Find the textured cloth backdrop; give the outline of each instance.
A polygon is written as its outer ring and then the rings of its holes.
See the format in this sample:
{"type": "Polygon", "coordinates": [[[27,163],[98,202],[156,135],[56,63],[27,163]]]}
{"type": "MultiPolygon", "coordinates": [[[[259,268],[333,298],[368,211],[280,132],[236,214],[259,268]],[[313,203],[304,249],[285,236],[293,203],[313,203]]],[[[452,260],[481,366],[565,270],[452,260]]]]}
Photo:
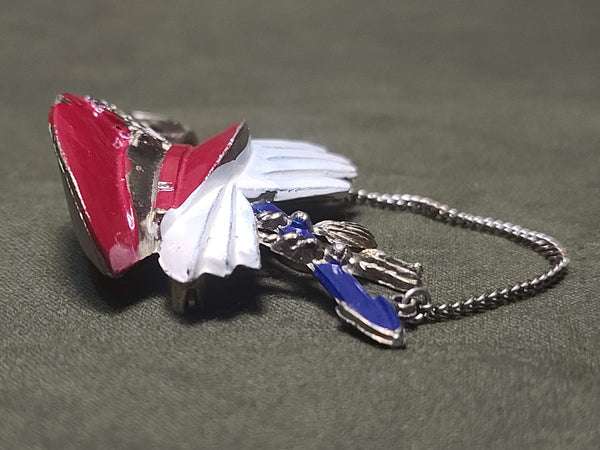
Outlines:
{"type": "MultiPolygon", "coordinates": [[[[599,245],[600,20],[598,2],[433,2],[275,1],[245,2],[35,2],[5,4],[0,15],[3,141],[1,159],[0,448],[598,448],[600,435],[598,255],[599,245]],[[351,158],[360,169],[357,187],[426,195],[467,211],[504,219],[553,235],[568,247],[573,265],[562,283],[537,297],[466,319],[423,326],[410,334],[407,350],[390,351],[369,343],[339,324],[332,301],[310,277],[293,274],[268,261],[261,272],[239,271],[228,284],[216,283],[203,316],[182,320],[168,310],[168,284],[152,259],[118,281],[102,279],[84,257],[72,231],[46,123],[47,110],[55,95],[66,90],[103,97],[120,105],[168,114],[196,128],[204,138],[245,117],[254,136],[311,139],[351,158]]],[[[426,283],[440,302],[524,278],[546,267],[541,257],[502,239],[453,228],[405,213],[355,207],[330,213],[366,224],[390,253],[425,265],[426,283]]]]}

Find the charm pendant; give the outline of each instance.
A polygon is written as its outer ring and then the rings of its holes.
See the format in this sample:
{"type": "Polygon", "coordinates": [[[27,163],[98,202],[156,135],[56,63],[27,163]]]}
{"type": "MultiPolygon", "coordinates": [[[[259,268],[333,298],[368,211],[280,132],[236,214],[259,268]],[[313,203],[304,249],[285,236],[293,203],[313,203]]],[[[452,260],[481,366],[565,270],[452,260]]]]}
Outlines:
{"type": "Polygon", "coordinates": [[[268,139],[252,139],[244,122],[237,123],[198,145],[195,134],[180,124],[148,113],[135,112],[128,114],[103,101],[66,93],[57,98],[49,113],[50,130],[62,175],[68,204],[76,235],[86,255],[104,275],[118,277],[134,264],[154,253],[159,254],[159,263],[174,285],[172,301],[175,311],[184,313],[198,279],[207,274],[226,278],[238,266],[260,269],[259,244],[267,247],[286,265],[300,271],[311,272],[335,300],[339,317],[379,343],[391,346],[402,346],[404,331],[399,317],[405,313],[403,299],[372,298],[355,277],[381,284],[404,294],[421,287],[421,266],[398,260],[377,249],[374,237],[361,225],[345,222],[325,221],[313,225],[305,213],[286,214],[275,205],[280,201],[313,198],[315,202],[334,196],[345,196],[357,174],[355,166],[347,159],[315,144],[299,141],[268,139]]]}
{"type": "Polygon", "coordinates": [[[508,222],[461,212],[437,201],[413,195],[368,193],[349,189],[358,172],[351,161],[316,144],[301,141],[251,138],[245,122],[239,122],[198,145],[196,134],[179,123],[145,112],[126,113],[103,101],[66,93],[57,98],[49,113],[50,131],[56,152],[75,233],[85,254],[104,275],[118,277],[143,258],[158,253],[160,266],[172,282],[171,301],[174,311],[181,314],[207,294],[200,288],[207,275],[228,277],[238,265],[257,270],[261,266],[259,246],[267,247],[283,264],[299,271],[311,273],[335,300],[338,317],[375,341],[390,347],[404,346],[403,321],[414,325],[472,314],[535,295],[560,280],[570,262],[565,250],[553,237],[508,222]],[[466,298],[434,305],[421,282],[422,266],[404,262],[379,250],[371,232],[355,223],[326,220],[313,225],[306,213],[299,211],[289,215],[278,208],[277,202],[309,198],[315,202],[338,196],[387,208],[410,211],[449,224],[504,237],[525,246],[546,258],[551,268],[523,281],[466,298]],[[400,293],[392,298],[372,297],[357,278],[382,285],[400,293]]]}

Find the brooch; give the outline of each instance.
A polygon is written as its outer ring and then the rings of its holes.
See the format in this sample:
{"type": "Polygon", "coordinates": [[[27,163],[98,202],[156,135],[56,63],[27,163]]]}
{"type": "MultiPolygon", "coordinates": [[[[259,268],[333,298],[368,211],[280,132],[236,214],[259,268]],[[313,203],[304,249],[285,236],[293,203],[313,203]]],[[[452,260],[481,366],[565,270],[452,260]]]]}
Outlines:
{"type": "Polygon", "coordinates": [[[103,100],[66,93],[57,97],[49,112],[50,131],[62,175],[69,211],[78,241],[90,261],[106,276],[119,277],[140,260],[157,253],[161,268],[172,281],[172,309],[182,314],[206,294],[199,288],[205,276],[228,277],[237,266],[260,269],[260,245],[269,249],[285,266],[311,274],[335,300],[338,317],[378,343],[393,347],[404,346],[405,326],[457,317],[493,308],[505,302],[531,296],[558,280],[569,262],[564,248],[550,236],[503,221],[467,214],[430,199],[411,195],[370,193],[350,189],[358,171],[351,161],[316,144],[302,141],[252,138],[245,122],[237,123],[199,144],[195,133],[176,121],[145,112],[125,112],[103,100]],[[506,237],[533,249],[550,261],[550,269],[524,281],[489,292],[456,301],[434,305],[422,283],[422,266],[416,263],[405,262],[377,248],[375,237],[363,226],[352,222],[326,220],[313,224],[306,212],[285,213],[278,204],[305,198],[315,202],[337,199],[417,213],[446,223],[506,237]],[[377,283],[396,292],[393,297],[371,296],[361,281],[377,283]]]}

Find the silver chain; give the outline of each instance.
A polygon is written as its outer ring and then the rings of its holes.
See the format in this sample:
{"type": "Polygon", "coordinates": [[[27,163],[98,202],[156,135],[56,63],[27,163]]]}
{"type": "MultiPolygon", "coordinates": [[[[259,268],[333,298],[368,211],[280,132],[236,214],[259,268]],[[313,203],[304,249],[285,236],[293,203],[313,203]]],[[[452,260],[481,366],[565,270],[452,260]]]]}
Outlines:
{"type": "Polygon", "coordinates": [[[503,304],[535,295],[556,282],[562,275],[569,262],[565,249],[552,237],[540,232],[528,229],[512,223],[462,212],[429,198],[406,194],[384,194],[362,190],[350,190],[347,195],[347,201],[383,207],[400,211],[406,210],[441,222],[503,237],[531,249],[544,257],[550,264],[550,269],[524,281],[475,296],[453,302],[438,304],[431,303],[428,294],[422,295],[422,291],[409,296],[405,295],[397,300],[401,317],[406,322],[418,324],[463,316],[476,312],[493,309],[503,304]]]}

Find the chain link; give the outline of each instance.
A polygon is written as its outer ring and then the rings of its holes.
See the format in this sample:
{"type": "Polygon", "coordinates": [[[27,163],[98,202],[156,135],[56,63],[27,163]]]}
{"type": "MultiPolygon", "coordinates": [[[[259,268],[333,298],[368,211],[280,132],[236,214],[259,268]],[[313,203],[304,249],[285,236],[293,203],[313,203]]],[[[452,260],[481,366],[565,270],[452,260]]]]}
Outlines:
{"type": "Polygon", "coordinates": [[[406,194],[384,194],[362,190],[350,190],[347,195],[347,201],[383,207],[401,211],[406,210],[441,222],[503,237],[531,249],[544,257],[550,264],[550,269],[522,282],[456,301],[435,305],[427,299],[416,304],[416,311],[403,319],[414,324],[437,321],[450,318],[456,318],[476,312],[493,309],[505,303],[533,296],[555,283],[563,274],[570,261],[564,248],[551,236],[504,221],[465,213],[429,198],[406,194]]]}

